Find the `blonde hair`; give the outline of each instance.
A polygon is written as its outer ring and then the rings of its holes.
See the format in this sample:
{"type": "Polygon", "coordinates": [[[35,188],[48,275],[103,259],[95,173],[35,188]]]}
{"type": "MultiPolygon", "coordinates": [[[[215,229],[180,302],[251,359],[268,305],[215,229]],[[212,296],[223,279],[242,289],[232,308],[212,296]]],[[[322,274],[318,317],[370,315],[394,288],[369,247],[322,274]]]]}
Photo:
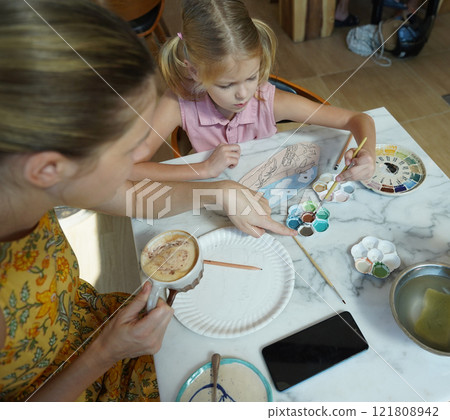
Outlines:
{"type": "Polygon", "coordinates": [[[58,151],[69,156],[91,156],[100,145],[118,138],[126,132],[137,117],[122,98],[143,107],[142,93],[147,86],[154,71],[154,63],[144,43],[139,40],[128,24],[105,9],[88,0],[41,0],[34,4],[36,12],[23,1],[12,1],[0,0],[0,158],[12,153],[22,153],[46,150],[58,151]]]}
{"type": "Polygon", "coordinates": [[[205,92],[205,86],[224,72],[224,60],[230,56],[237,60],[259,57],[261,58],[259,77],[259,85],[268,79],[275,59],[276,47],[276,38],[274,33],[268,25],[258,19],[251,19],[243,2],[239,0],[184,0],[182,18],[182,33],[168,41],[160,50],[159,63],[162,74],[170,89],[178,95],[186,99],[194,100],[202,96],[205,92]],[[193,66],[197,74],[195,80],[190,73],[186,61],[193,66]]]}

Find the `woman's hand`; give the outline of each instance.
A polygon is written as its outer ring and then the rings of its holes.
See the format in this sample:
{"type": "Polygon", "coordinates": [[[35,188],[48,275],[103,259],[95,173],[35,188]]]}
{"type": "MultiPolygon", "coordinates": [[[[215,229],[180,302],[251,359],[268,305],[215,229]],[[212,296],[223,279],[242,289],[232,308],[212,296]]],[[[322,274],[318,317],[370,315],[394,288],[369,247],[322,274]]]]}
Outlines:
{"type": "Polygon", "coordinates": [[[354,159],[352,159],[353,154],[355,149],[350,149],[346,152],[345,157],[345,165],[351,165],[348,169],[335,178],[339,182],[354,180],[355,181],[368,179],[372,177],[374,173],[375,169],[375,158],[372,153],[367,150],[362,148],[354,159]]]}
{"type": "Polygon", "coordinates": [[[271,209],[266,198],[262,197],[262,193],[251,190],[238,183],[231,181],[224,181],[225,185],[223,188],[224,192],[224,210],[234,225],[242,231],[254,237],[259,237],[264,234],[266,229],[275,233],[283,235],[296,236],[298,233],[284,225],[275,221],[270,217],[271,209]]]}
{"type": "Polygon", "coordinates": [[[143,286],[141,291],[132,301],[132,302],[119,311],[106,325],[98,340],[102,341],[102,348],[107,358],[113,363],[126,358],[131,358],[149,354],[154,354],[159,351],[167,327],[173,315],[173,309],[160,299],[155,309],[141,316],[141,311],[145,308],[152,286],[150,282],[146,282],[143,286]]]}
{"type": "Polygon", "coordinates": [[[214,178],[221,174],[225,169],[234,167],[238,164],[240,156],[241,150],[239,144],[221,144],[217,146],[208,159],[203,162],[204,168],[204,178],[214,178]]]}

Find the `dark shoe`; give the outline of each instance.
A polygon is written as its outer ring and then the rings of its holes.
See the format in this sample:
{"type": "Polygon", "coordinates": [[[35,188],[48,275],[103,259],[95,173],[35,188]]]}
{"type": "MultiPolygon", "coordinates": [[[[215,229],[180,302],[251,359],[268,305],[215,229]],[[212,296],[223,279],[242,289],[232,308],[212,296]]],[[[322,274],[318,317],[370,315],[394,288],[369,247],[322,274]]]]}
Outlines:
{"type": "Polygon", "coordinates": [[[383,0],[383,5],[387,7],[398,9],[406,10],[408,8],[407,4],[402,2],[399,0],[398,1],[394,0],[383,0]]]}
{"type": "Polygon", "coordinates": [[[334,24],[335,27],[349,27],[358,25],[359,21],[359,19],[357,16],[350,14],[349,14],[346,19],[342,21],[340,20],[335,19],[334,24]]]}

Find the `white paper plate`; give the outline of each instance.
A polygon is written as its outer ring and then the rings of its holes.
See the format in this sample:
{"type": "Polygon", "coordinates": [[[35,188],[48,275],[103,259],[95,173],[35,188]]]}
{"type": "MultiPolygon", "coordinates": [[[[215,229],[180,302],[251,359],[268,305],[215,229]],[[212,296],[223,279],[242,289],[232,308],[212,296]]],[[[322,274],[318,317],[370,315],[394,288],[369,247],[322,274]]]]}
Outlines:
{"type": "MultiPolygon", "coordinates": [[[[232,358],[227,358],[221,360],[217,385],[217,402],[268,402],[273,401],[272,390],[267,380],[256,367],[245,361],[232,358]]],[[[191,375],[179,391],[176,401],[187,402],[210,402],[212,395],[211,362],[204,365],[191,375]]]]}
{"type": "Polygon", "coordinates": [[[260,238],[255,238],[247,235],[234,228],[222,228],[201,236],[199,240],[204,259],[250,265],[261,267],[262,270],[254,271],[225,267],[205,265],[203,278],[195,288],[185,293],[178,294],[173,305],[176,318],[186,327],[199,334],[216,338],[229,338],[245,335],[264,327],[279,315],[288,303],[294,288],[295,275],[291,258],[282,244],[267,233],[260,238]]]}

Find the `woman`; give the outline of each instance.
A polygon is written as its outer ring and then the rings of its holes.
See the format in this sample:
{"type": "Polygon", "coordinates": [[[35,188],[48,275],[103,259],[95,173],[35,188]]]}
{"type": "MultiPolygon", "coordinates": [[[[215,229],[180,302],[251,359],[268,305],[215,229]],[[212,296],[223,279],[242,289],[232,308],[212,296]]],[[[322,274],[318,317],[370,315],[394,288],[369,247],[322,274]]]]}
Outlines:
{"type": "MultiPolygon", "coordinates": [[[[160,349],[163,336],[174,311],[162,301],[149,313],[142,313],[152,285],[146,283],[134,300],[124,294],[99,295],[91,286],[79,279],[76,259],[59,226],[53,210],[58,205],[94,209],[112,214],[126,215],[126,192],[134,186],[127,181],[134,163],[147,153],[146,139],[150,132],[148,121],[153,111],[155,92],[152,61],[147,50],[125,22],[87,0],[41,0],[32,4],[0,0],[0,173],[2,180],[0,187],[0,379],[0,400],[87,401],[115,401],[126,400],[157,401],[159,397],[152,355],[160,349]]],[[[226,190],[237,189],[237,209],[231,219],[240,229],[258,237],[266,228],[282,234],[292,234],[290,230],[270,219],[267,202],[260,202],[265,216],[253,211],[246,217],[239,215],[248,204],[239,185],[231,182],[216,182],[206,186],[225,189],[224,212],[233,210],[226,190]]],[[[192,209],[193,190],[203,186],[199,183],[167,183],[172,188],[153,203],[155,214],[164,207],[166,198],[170,193],[172,214],[192,209]]],[[[203,196],[202,206],[215,198],[203,196]]]]}

